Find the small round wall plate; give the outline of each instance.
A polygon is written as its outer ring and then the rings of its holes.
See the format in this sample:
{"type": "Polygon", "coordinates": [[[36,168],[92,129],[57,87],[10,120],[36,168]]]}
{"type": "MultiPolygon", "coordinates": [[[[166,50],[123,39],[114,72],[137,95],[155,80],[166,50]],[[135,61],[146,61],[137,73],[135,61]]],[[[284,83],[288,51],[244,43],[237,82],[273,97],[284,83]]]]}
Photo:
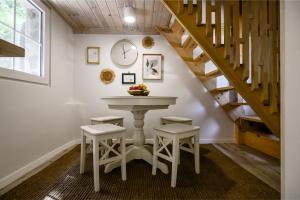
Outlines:
{"type": "Polygon", "coordinates": [[[114,71],[108,68],[104,69],[103,69],[100,74],[100,79],[103,83],[108,84],[112,82],[113,82],[114,78],[115,80],[115,75],[114,71]]]}
{"type": "Polygon", "coordinates": [[[154,39],[152,37],[148,36],[147,36],[143,38],[142,43],[143,47],[148,49],[153,47],[155,43],[154,44],[154,39]]]}

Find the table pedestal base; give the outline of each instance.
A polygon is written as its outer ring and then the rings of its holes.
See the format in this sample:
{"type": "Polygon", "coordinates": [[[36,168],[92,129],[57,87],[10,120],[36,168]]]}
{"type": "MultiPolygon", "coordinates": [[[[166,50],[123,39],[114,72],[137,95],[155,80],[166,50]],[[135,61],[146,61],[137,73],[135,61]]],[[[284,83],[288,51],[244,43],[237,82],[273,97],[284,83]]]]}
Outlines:
{"type": "MultiPolygon", "coordinates": [[[[153,148],[147,145],[141,146],[130,145],[126,150],[126,161],[127,163],[135,159],[141,159],[152,165],[153,159],[151,149],[153,148]]],[[[105,166],[105,171],[103,172],[107,173],[111,172],[114,169],[121,166],[121,162],[120,161],[116,162],[110,163],[105,166]]],[[[168,174],[168,169],[167,165],[163,163],[158,161],[157,166],[157,168],[161,170],[163,173],[168,174]]]]}

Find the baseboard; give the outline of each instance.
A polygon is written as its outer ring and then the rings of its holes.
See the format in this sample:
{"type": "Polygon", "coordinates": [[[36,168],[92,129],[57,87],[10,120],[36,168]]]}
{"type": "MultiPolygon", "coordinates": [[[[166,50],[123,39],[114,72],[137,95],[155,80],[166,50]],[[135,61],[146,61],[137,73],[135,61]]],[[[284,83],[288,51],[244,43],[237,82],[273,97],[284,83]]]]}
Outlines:
{"type": "Polygon", "coordinates": [[[7,176],[0,179],[0,196],[21,183],[25,180],[37,173],[53,162],[66,153],[72,149],[75,145],[80,144],[80,139],[75,139],[57,148],[50,152],[35,160],[23,167],[15,171],[7,176]]]}
{"type": "Polygon", "coordinates": [[[235,139],[233,138],[231,139],[200,139],[200,144],[204,144],[219,143],[235,143],[235,139]]]}

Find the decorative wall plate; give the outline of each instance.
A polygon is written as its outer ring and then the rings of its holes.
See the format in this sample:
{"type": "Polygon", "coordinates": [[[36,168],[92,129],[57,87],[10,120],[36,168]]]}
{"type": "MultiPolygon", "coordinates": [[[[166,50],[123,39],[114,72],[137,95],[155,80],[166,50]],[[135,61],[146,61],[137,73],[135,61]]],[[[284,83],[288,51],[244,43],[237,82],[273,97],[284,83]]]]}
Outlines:
{"type": "Polygon", "coordinates": [[[106,84],[108,84],[112,82],[113,82],[114,78],[115,80],[115,75],[114,71],[108,68],[104,69],[103,69],[100,74],[100,80],[106,84]]]}
{"type": "Polygon", "coordinates": [[[143,38],[142,43],[142,44],[144,48],[148,48],[148,49],[153,47],[155,43],[154,44],[154,39],[152,37],[148,36],[147,36],[143,38]]]}
{"type": "Polygon", "coordinates": [[[129,66],[135,63],[137,59],[138,55],[138,51],[136,46],[131,42],[128,40],[124,39],[115,43],[111,50],[111,58],[114,63],[121,66],[129,66]]]}

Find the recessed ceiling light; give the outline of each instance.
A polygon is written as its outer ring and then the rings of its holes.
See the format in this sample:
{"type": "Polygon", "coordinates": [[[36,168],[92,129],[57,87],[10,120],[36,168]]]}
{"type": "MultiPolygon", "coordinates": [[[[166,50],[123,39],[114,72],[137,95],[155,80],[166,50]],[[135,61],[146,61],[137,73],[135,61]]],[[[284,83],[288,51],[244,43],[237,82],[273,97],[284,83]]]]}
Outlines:
{"type": "Polygon", "coordinates": [[[132,7],[124,7],[123,10],[124,18],[123,18],[125,22],[130,24],[135,22],[136,20],[134,10],[132,7]]]}

